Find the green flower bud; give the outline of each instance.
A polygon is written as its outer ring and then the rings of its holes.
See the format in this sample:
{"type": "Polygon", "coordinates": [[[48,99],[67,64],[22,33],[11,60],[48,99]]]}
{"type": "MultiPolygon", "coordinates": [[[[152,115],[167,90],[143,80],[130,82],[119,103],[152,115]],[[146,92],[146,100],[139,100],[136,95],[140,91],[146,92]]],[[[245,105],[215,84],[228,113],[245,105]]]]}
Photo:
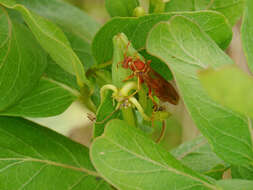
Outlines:
{"type": "Polygon", "coordinates": [[[140,7],[136,7],[133,12],[133,16],[136,17],[138,17],[146,15],[146,13],[143,7],[139,6],[140,7]]]}
{"type": "MultiPolygon", "coordinates": [[[[120,33],[120,34],[114,36],[113,39],[113,48],[114,46],[113,54],[112,73],[112,81],[114,85],[118,88],[121,88],[124,84],[123,80],[127,78],[128,76],[132,74],[132,71],[129,69],[123,68],[122,65],[123,62],[125,57],[123,55],[132,57],[137,56],[141,59],[144,60],[142,56],[138,53],[138,51],[134,49],[132,45],[129,41],[127,37],[124,33],[120,33]]],[[[135,76],[133,80],[137,80],[137,78],[135,76]]]]}

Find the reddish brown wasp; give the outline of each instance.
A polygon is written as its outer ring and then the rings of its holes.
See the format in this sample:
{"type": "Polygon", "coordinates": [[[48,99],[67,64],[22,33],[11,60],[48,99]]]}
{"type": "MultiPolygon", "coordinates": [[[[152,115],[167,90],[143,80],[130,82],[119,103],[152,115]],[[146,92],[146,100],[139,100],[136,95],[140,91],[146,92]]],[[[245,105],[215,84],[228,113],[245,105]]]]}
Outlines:
{"type": "MultiPolygon", "coordinates": [[[[126,50],[124,54],[124,58],[123,62],[121,62],[123,68],[128,69],[130,69],[134,72],[123,81],[126,81],[132,79],[135,75],[138,79],[138,89],[140,89],[141,84],[145,83],[148,87],[149,91],[149,96],[153,103],[156,109],[158,109],[157,103],[155,102],[153,97],[152,94],[152,89],[154,93],[161,101],[166,102],[168,102],[172,104],[177,105],[179,101],[179,96],[177,92],[174,87],[159,74],[150,67],[151,60],[150,62],[150,60],[145,63],[145,62],[141,60],[138,56],[127,56],[126,53],[130,44],[129,42],[126,49],[126,50]]],[[[133,94],[133,95],[138,92],[138,90],[133,94]]]]}

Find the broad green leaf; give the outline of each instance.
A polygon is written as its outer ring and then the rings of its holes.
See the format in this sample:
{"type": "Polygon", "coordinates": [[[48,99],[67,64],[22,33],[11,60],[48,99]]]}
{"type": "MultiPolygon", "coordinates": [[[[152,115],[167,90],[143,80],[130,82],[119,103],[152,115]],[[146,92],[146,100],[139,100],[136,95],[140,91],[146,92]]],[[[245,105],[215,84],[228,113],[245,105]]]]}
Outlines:
{"type": "Polygon", "coordinates": [[[150,139],[142,134],[138,129],[128,126],[124,121],[118,120],[112,120],[107,125],[103,136],[96,138],[92,145],[90,154],[94,165],[98,172],[109,182],[119,189],[130,190],[138,189],[139,190],[148,190],[175,189],[200,190],[206,190],[208,189],[219,190],[211,181],[188,168],[183,165],[178,161],[169,153],[160,146],[156,144],[150,139]]]}
{"type": "MultiPolygon", "coordinates": [[[[91,54],[91,45],[80,37],[64,30],[64,32],[70,42],[72,48],[77,55],[84,66],[86,73],[89,68],[95,64],[95,60],[91,54]]],[[[80,88],[77,83],[75,76],[66,71],[53,61],[51,57],[47,60],[48,64],[47,68],[45,72],[46,72],[47,77],[51,78],[56,81],[64,84],[74,89],[76,89],[80,91],[80,88]]],[[[11,19],[23,24],[24,22],[21,14],[18,12],[14,10],[10,9],[8,9],[8,14],[10,15],[11,19]]]]}
{"type": "Polygon", "coordinates": [[[74,90],[80,91],[80,88],[76,82],[76,80],[75,76],[65,71],[49,57],[48,58],[48,65],[45,71],[44,76],[47,78],[49,78],[65,85],[66,85],[74,90]]]}
{"type": "Polygon", "coordinates": [[[109,93],[106,93],[102,100],[100,105],[98,108],[96,115],[96,122],[98,122],[99,123],[94,123],[93,128],[94,126],[93,132],[93,136],[96,137],[100,136],[103,134],[105,126],[107,123],[109,121],[114,118],[118,118],[119,114],[119,110],[115,110],[116,108],[115,102],[113,103],[112,93],[111,92],[107,92],[109,93]]]}
{"type": "Polygon", "coordinates": [[[83,65],[86,72],[87,72],[88,69],[95,65],[95,60],[93,56],[92,55],[91,46],[90,42],[89,42],[82,40],[82,38],[69,32],[64,31],[70,43],[72,48],[76,54],[79,58],[83,65]]]}
{"type": "Polygon", "coordinates": [[[238,179],[242,179],[253,180],[253,167],[251,166],[232,166],[231,169],[231,174],[232,178],[238,179]]]}
{"type": "Polygon", "coordinates": [[[15,9],[21,13],[25,21],[36,38],[45,51],[47,51],[56,63],[60,65],[63,69],[76,76],[78,84],[82,87],[83,83],[88,84],[90,83],[85,76],[84,68],[81,62],[77,56],[72,49],[70,44],[68,40],[60,28],[53,23],[46,19],[29,10],[24,6],[15,2],[14,0],[0,0],[0,4],[8,8],[15,9]]]}
{"type": "Polygon", "coordinates": [[[217,182],[218,185],[222,187],[223,190],[252,190],[253,185],[253,181],[244,180],[234,179],[227,179],[225,180],[221,180],[217,182]]]}
{"type": "MultiPolygon", "coordinates": [[[[207,92],[214,100],[227,107],[233,110],[250,117],[253,118],[253,105],[252,101],[253,95],[253,78],[234,65],[228,66],[220,68],[216,70],[212,69],[203,70],[199,74],[200,79],[203,86],[207,92]]],[[[252,131],[253,136],[253,128],[252,131]]]]}
{"type": "Polygon", "coordinates": [[[111,17],[119,16],[122,17],[129,17],[133,16],[133,12],[135,8],[139,6],[139,0],[105,0],[105,5],[107,10],[111,17]]]}
{"type": "Polygon", "coordinates": [[[95,62],[93,57],[91,54],[91,43],[92,39],[100,26],[95,20],[90,17],[83,11],[60,0],[23,0],[18,2],[25,6],[30,10],[36,13],[41,16],[46,18],[52,21],[62,28],[70,43],[72,48],[84,66],[86,72],[95,62]]]}
{"type": "Polygon", "coordinates": [[[242,43],[243,45],[245,55],[247,59],[248,65],[252,73],[253,69],[253,41],[252,37],[253,33],[253,1],[251,0],[246,0],[246,4],[244,12],[242,25],[241,32],[242,43]]]}
{"type": "Polygon", "coordinates": [[[193,120],[198,128],[207,139],[216,154],[228,163],[235,165],[253,165],[253,155],[251,131],[247,118],[237,114],[211,100],[206,92],[202,87],[197,75],[197,72],[202,69],[209,67],[218,67],[224,65],[233,64],[232,60],[214,43],[206,33],[201,30],[199,26],[183,16],[176,16],[167,23],[160,23],[151,31],[147,43],[147,51],[151,54],[156,56],[168,64],[173,74],[177,84],[181,96],[193,120]]]}
{"type": "Polygon", "coordinates": [[[151,64],[150,65],[152,68],[154,70],[161,75],[164,79],[168,80],[172,80],[173,78],[173,76],[170,70],[165,63],[158,59],[158,58],[147,53],[146,50],[141,50],[140,53],[145,59],[146,60],[151,60],[151,64]]]}
{"type": "Polygon", "coordinates": [[[208,10],[212,10],[217,11],[225,15],[230,23],[233,25],[239,20],[242,14],[244,7],[245,0],[194,0],[186,0],[182,1],[178,0],[170,0],[170,1],[166,3],[165,10],[166,12],[183,11],[191,11],[208,10]]]}
{"type": "Polygon", "coordinates": [[[100,176],[94,169],[89,159],[89,149],[68,139],[65,137],[51,130],[21,118],[5,117],[0,117],[0,182],[0,190],[11,190],[24,189],[28,190],[43,189],[59,189],[63,190],[76,189],[95,190],[93,189],[105,190],[112,189],[101,179],[96,178],[100,176]]]}
{"type": "MultiPolygon", "coordinates": [[[[71,44],[71,46],[74,51],[77,55],[84,66],[86,72],[95,64],[95,60],[91,54],[91,45],[84,41],[80,38],[70,33],[65,32],[66,35],[71,44]]],[[[67,72],[63,69],[50,58],[48,58],[48,66],[45,72],[45,75],[50,78],[66,85],[76,90],[80,91],[80,88],[77,83],[75,76],[67,72]]],[[[86,75],[87,77],[87,72],[86,75]]]]}
{"type": "MultiPolygon", "coordinates": [[[[62,28],[64,33],[68,39],[70,43],[72,48],[77,55],[84,66],[85,71],[86,71],[92,66],[96,63],[92,55],[91,48],[91,40],[96,31],[96,30],[91,33],[91,34],[86,37],[90,39],[85,40],[85,37],[81,35],[82,33],[80,30],[80,35],[78,35],[77,29],[74,30],[73,29],[74,25],[73,27],[69,26],[69,30],[68,27],[63,27],[59,24],[64,24],[63,19],[61,22],[56,19],[50,18],[52,17],[47,17],[47,13],[51,15],[52,14],[58,14],[59,18],[59,19],[65,16],[66,16],[66,9],[63,16],[61,13],[63,11],[55,12],[54,8],[61,5],[54,5],[52,8],[48,7],[49,8],[44,7],[45,4],[40,2],[44,2],[48,0],[42,0],[40,1],[34,0],[28,3],[26,2],[30,0],[22,0],[21,3],[25,3],[30,9],[31,6],[31,10],[55,22],[62,28]],[[47,11],[40,12],[41,9],[46,9],[47,11]],[[71,28],[73,31],[70,31],[71,28]]],[[[8,13],[12,19],[18,22],[23,23],[24,23],[24,21],[21,14],[15,10],[11,9],[7,9],[8,13]]],[[[72,21],[73,25],[80,20],[74,20],[74,17],[72,21]]],[[[52,0],[52,2],[55,1],[59,2],[57,0],[52,0]]],[[[88,22],[86,28],[89,26],[88,22]]],[[[82,28],[81,27],[80,25],[78,29],[82,28]]],[[[83,11],[79,13],[83,14],[83,11]]],[[[77,16],[81,17],[81,14],[77,16]]],[[[61,4],[60,0],[59,3],[61,4]]],[[[84,18],[81,19],[85,20],[84,18]]],[[[81,22],[84,23],[86,22],[81,22]]]]}
{"type": "MultiPolygon", "coordinates": [[[[99,30],[94,39],[92,43],[92,51],[94,56],[98,63],[103,63],[111,60],[113,53],[113,47],[112,38],[119,33],[125,33],[136,49],[143,49],[145,46],[148,33],[154,25],[161,21],[168,21],[176,13],[168,13],[162,14],[149,15],[141,17],[135,18],[115,18],[108,22],[99,30]]],[[[202,11],[198,12],[182,12],[177,14],[183,15],[193,20],[201,26],[202,30],[206,31],[210,36],[217,44],[223,48],[226,48],[230,41],[232,36],[232,31],[224,16],[219,13],[211,11],[202,11]]]]}
{"type": "Polygon", "coordinates": [[[203,174],[207,175],[216,179],[221,179],[224,172],[227,168],[228,166],[213,152],[212,151],[210,146],[207,141],[204,137],[199,137],[183,144],[171,151],[172,155],[174,156],[187,166],[195,171],[199,172],[203,174]]]}
{"type": "Polygon", "coordinates": [[[70,32],[76,36],[80,38],[87,43],[88,42],[90,43],[93,37],[99,28],[99,24],[93,19],[89,16],[83,11],[69,4],[64,2],[61,0],[23,0],[18,2],[23,5],[32,11],[43,17],[47,18],[52,21],[58,25],[66,31],[70,32]]]}
{"type": "Polygon", "coordinates": [[[14,104],[28,92],[34,87],[39,80],[45,69],[47,65],[46,60],[47,56],[44,52],[39,46],[36,41],[28,30],[25,26],[17,23],[13,23],[8,16],[6,11],[2,7],[0,13],[1,14],[0,21],[0,62],[0,90],[1,94],[0,99],[0,111],[2,111],[8,107],[14,104]]]}
{"type": "Polygon", "coordinates": [[[64,86],[58,84],[51,80],[44,79],[42,78],[37,85],[32,91],[20,100],[10,107],[5,110],[0,112],[0,115],[14,116],[33,117],[48,117],[57,115],[61,113],[67,109],[70,105],[77,97],[73,93],[68,90],[64,88],[64,86]]]}

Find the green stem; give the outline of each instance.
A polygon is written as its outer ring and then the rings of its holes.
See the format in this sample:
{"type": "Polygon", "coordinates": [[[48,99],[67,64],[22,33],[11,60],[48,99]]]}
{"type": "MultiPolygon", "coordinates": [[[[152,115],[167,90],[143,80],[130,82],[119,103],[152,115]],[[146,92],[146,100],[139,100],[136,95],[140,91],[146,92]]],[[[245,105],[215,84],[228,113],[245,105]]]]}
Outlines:
{"type": "Polygon", "coordinates": [[[90,97],[91,93],[89,88],[87,87],[89,86],[83,86],[80,90],[80,94],[81,94],[79,98],[80,102],[81,102],[90,110],[95,113],[96,111],[96,107],[92,101],[90,97]]]}
{"type": "Polygon", "coordinates": [[[128,125],[132,126],[137,127],[136,122],[136,118],[134,112],[133,114],[133,109],[130,107],[126,108],[123,108],[121,109],[123,117],[123,118],[127,123],[128,125]]]}
{"type": "Polygon", "coordinates": [[[133,97],[130,97],[129,100],[137,109],[140,113],[142,116],[144,120],[151,121],[151,117],[150,119],[145,113],[139,102],[133,97]]]}
{"type": "Polygon", "coordinates": [[[146,110],[148,106],[148,101],[146,88],[144,87],[142,87],[138,94],[139,96],[139,101],[144,110],[146,110]]]}

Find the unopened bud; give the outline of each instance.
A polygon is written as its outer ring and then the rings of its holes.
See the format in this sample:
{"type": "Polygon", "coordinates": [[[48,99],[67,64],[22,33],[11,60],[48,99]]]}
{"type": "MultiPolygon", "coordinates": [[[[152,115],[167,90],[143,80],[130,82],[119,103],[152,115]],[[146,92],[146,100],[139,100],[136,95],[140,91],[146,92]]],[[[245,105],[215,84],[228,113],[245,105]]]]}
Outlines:
{"type": "Polygon", "coordinates": [[[143,7],[139,6],[140,7],[136,7],[133,12],[133,16],[137,17],[144,16],[146,13],[143,7]]]}

